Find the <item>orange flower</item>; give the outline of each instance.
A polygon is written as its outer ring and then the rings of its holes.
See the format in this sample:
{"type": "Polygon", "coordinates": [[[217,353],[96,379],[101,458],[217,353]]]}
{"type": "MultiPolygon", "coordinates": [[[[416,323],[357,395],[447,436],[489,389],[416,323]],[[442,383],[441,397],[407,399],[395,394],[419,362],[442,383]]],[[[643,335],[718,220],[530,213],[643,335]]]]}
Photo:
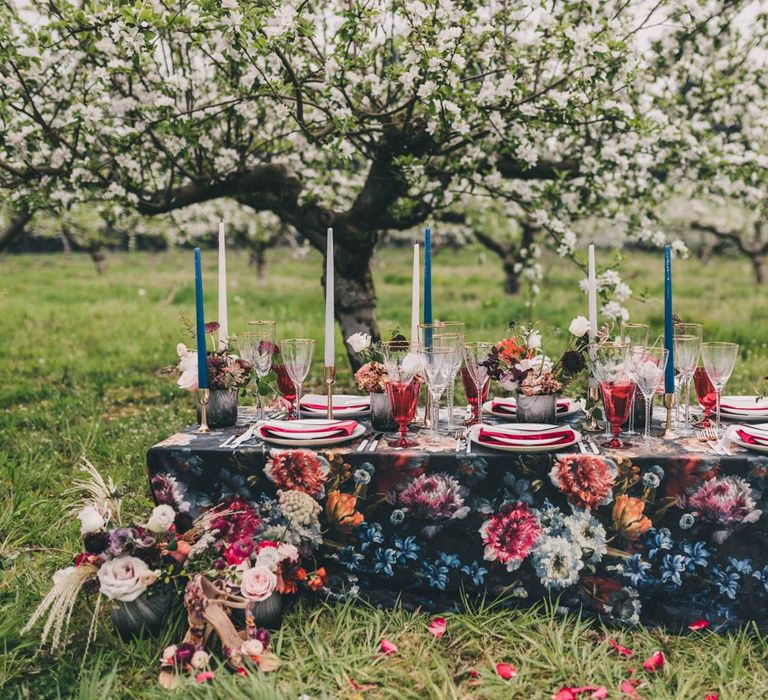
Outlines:
{"type": "Polygon", "coordinates": [[[333,525],[339,530],[343,532],[348,533],[364,521],[363,515],[355,510],[357,501],[357,498],[352,495],[335,490],[329,492],[325,508],[327,516],[333,525]]]}
{"type": "Polygon", "coordinates": [[[327,578],[327,574],[325,568],[321,566],[309,580],[307,584],[312,591],[316,591],[324,585],[327,578]]]}
{"type": "Polygon", "coordinates": [[[301,581],[302,581],[306,580],[307,576],[307,574],[306,570],[302,567],[301,567],[296,570],[296,578],[301,581]]]}
{"type": "Polygon", "coordinates": [[[502,340],[497,345],[500,358],[510,364],[519,360],[522,356],[524,348],[517,344],[515,337],[502,340]]]}
{"type": "Polygon", "coordinates": [[[612,512],[613,524],[618,533],[628,539],[632,540],[636,540],[650,528],[652,524],[651,520],[643,515],[644,506],[645,504],[643,500],[623,494],[616,498],[612,512]]]}

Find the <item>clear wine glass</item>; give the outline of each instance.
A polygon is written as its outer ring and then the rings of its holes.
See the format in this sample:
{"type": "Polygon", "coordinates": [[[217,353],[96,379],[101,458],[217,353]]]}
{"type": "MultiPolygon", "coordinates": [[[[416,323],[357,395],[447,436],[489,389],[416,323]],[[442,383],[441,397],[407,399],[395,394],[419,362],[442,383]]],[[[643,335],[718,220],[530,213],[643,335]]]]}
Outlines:
{"type": "MultiPolygon", "coordinates": [[[[620,344],[627,348],[638,346],[647,346],[649,338],[649,324],[639,323],[622,322],[620,326],[620,344]]],[[[634,420],[636,395],[633,394],[630,407],[628,430],[624,433],[630,437],[639,434],[635,430],[634,420]]]]}
{"type": "Polygon", "coordinates": [[[684,414],[683,428],[678,428],[678,433],[682,436],[690,436],[693,432],[690,426],[690,387],[697,366],[703,332],[703,325],[694,323],[675,323],[674,328],[674,359],[677,371],[680,377],[681,396],[684,388],[685,393],[684,414]]]}
{"type": "Polygon", "coordinates": [[[434,347],[427,347],[421,346],[418,352],[426,384],[431,400],[430,406],[431,410],[431,421],[430,439],[433,444],[437,444],[439,433],[439,409],[440,401],[451,377],[451,373],[454,363],[455,350],[451,348],[434,347]]]}
{"type": "Polygon", "coordinates": [[[628,351],[628,366],[630,375],[637,385],[645,400],[645,427],[644,434],[640,442],[646,447],[650,447],[660,443],[660,439],[652,437],[650,433],[652,418],[652,403],[655,395],[664,382],[666,366],[668,361],[668,349],[661,347],[635,346],[628,351]]]}
{"type": "Polygon", "coordinates": [[[241,352],[243,357],[253,365],[255,376],[255,392],[258,408],[258,420],[264,420],[265,416],[262,396],[260,390],[260,381],[270,372],[275,348],[275,321],[260,321],[248,321],[248,330],[241,343],[241,352]]]}
{"type": "Polygon", "coordinates": [[[458,427],[454,420],[455,382],[463,360],[463,353],[464,335],[457,333],[441,333],[434,336],[434,347],[446,349],[450,351],[451,364],[447,390],[448,429],[455,429],[458,427]]]}
{"type": "Polygon", "coordinates": [[[489,383],[489,377],[487,364],[492,351],[495,347],[495,343],[483,342],[464,343],[463,351],[465,367],[476,388],[477,401],[475,407],[475,414],[473,423],[482,426],[482,399],[485,388],[489,383]]]}
{"type": "Polygon", "coordinates": [[[399,429],[399,435],[397,439],[389,444],[397,447],[412,447],[415,443],[406,437],[409,425],[414,419],[420,391],[421,381],[418,375],[421,370],[421,363],[418,353],[419,347],[418,343],[411,344],[406,341],[388,341],[380,344],[384,366],[388,377],[386,389],[394,419],[399,429]]]}
{"type": "Polygon", "coordinates": [[[722,391],[733,371],[738,354],[739,344],[724,342],[707,342],[701,344],[701,355],[706,372],[715,389],[716,395],[716,429],[719,436],[721,433],[721,420],[720,407],[722,391]]]}
{"type": "Polygon", "coordinates": [[[301,419],[300,405],[302,386],[310,370],[315,343],[314,339],[289,339],[281,341],[281,352],[285,368],[296,389],[295,410],[296,418],[301,419]]]}

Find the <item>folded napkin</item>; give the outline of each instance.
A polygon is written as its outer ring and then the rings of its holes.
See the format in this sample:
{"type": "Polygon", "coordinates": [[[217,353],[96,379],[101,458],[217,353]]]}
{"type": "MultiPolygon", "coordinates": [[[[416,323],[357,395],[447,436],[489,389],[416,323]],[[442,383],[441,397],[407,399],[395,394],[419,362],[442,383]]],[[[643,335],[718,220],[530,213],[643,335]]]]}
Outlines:
{"type": "Polygon", "coordinates": [[[721,402],[721,410],[725,410],[735,412],[756,412],[768,414],[768,405],[759,405],[751,406],[737,405],[721,402]]]}
{"type": "Polygon", "coordinates": [[[519,445],[527,443],[534,444],[537,442],[547,441],[547,444],[554,446],[564,444],[572,440],[574,436],[574,432],[568,429],[536,433],[514,433],[503,431],[494,430],[491,428],[483,428],[479,431],[478,440],[488,444],[513,445],[519,445]]]}
{"type": "Polygon", "coordinates": [[[293,421],[271,420],[264,424],[260,429],[261,437],[267,437],[302,440],[311,439],[331,438],[351,435],[359,425],[357,421],[352,420],[340,421],[293,421]]]}
{"type": "Polygon", "coordinates": [[[736,433],[741,440],[745,443],[753,445],[768,446],[768,432],[764,435],[759,435],[752,432],[749,432],[743,429],[737,429],[736,433]]]}
{"type": "MultiPolygon", "coordinates": [[[[513,399],[493,399],[491,408],[492,412],[515,414],[516,412],[516,401],[513,399]]],[[[559,400],[556,404],[556,413],[566,413],[570,408],[570,400],[559,400]]]]}

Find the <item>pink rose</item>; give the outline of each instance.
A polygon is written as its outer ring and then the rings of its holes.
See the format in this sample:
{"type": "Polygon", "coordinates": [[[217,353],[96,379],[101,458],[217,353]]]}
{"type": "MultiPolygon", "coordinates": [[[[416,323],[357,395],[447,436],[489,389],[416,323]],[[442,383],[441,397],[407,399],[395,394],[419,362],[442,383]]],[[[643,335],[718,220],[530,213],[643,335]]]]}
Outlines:
{"type": "Polygon", "coordinates": [[[258,602],[263,601],[270,597],[277,586],[278,581],[276,575],[266,566],[258,565],[243,571],[240,591],[244,597],[249,600],[258,602]]]}
{"type": "Polygon", "coordinates": [[[120,556],[104,563],[96,573],[100,583],[100,592],[108,598],[125,602],[131,602],[137,598],[151,585],[156,581],[159,575],[159,571],[151,570],[144,561],[132,556],[120,556]]]}

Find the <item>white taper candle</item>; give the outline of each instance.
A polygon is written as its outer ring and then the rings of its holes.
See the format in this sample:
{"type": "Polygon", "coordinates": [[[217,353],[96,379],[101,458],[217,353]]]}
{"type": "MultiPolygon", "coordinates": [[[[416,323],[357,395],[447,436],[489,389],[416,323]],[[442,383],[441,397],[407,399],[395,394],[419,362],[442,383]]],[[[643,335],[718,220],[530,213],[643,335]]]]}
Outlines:
{"type": "Polygon", "coordinates": [[[324,366],[329,367],[335,366],[334,319],[334,265],[333,242],[333,229],[328,227],[327,233],[326,270],[326,291],[325,326],[324,366]]]}
{"type": "Polygon", "coordinates": [[[590,244],[588,250],[588,314],[590,326],[589,335],[589,341],[594,341],[598,330],[597,321],[597,296],[596,273],[595,250],[594,244],[590,244]]]}
{"type": "Polygon", "coordinates": [[[411,322],[411,335],[410,339],[413,344],[419,342],[419,321],[421,317],[420,298],[420,244],[415,243],[413,250],[412,287],[411,322]]]}
{"type": "Polygon", "coordinates": [[[228,320],[227,297],[226,243],[225,242],[225,226],[223,220],[219,223],[218,250],[218,312],[219,334],[219,343],[220,349],[226,348],[228,343],[228,320]]]}

